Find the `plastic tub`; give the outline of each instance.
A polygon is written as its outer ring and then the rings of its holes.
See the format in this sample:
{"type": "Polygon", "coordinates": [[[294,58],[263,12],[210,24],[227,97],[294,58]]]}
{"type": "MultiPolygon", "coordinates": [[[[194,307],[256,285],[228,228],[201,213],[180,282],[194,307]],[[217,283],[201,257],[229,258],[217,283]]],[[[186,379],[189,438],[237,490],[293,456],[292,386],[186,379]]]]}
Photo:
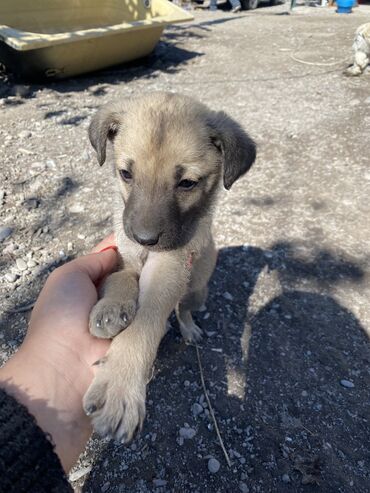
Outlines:
{"type": "Polygon", "coordinates": [[[157,43],[165,27],[169,24],[188,21],[194,19],[191,15],[167,0],[8,0],[0,0],[0,49],[0,62],[5,70],[23,78],[63,78],[96,70],[142,57],[150,53],[157,43]]]}
{"type": "Polygon", "coordinates": [[[352,12],[352,8],[354,3],[354,0],[336,0],[337,8],[336,12],[339,13],[344,14],[348,14],[352,12]]]}

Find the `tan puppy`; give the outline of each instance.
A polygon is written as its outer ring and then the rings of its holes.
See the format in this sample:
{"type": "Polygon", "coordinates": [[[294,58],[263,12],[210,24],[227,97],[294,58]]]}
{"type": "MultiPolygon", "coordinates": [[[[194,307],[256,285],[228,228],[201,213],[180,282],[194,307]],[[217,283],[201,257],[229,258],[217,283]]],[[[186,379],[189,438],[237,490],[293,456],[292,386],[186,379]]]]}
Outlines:
{"type": "Polygon", "coordinates": [[[255,144],[235,121],[222,112],[214,112],[191,98],[169,93],[152,93],[139,98],[108,105],[99,111],[90,123],[89,136],[101,165],[105,162],[107,142],[111,142],[114,192],[107,183],[107,191],[115,195],[114,222],[117,242],[122,261],[120,270],[108,277],[102,290],[102,296],[91,313],[90,330],[93,335],[104,338],[114,338],[106,358],[99,362],[99,370],[84,398],[84,409],[91,416],[95,431],[127,443],[142,425],[145,414],[145,401],[146,387],[159,344],[166,331],[166,320],[175,308],[182,334],[187,341],[197,341],[202,335],[192,318],[191,311],[199,309],[207,296],[207,284],[215,266],[216,255],[211,232],[213,206],[219,189],[224,185],[226,189],[250,168],[256,158],[255,144]]]}

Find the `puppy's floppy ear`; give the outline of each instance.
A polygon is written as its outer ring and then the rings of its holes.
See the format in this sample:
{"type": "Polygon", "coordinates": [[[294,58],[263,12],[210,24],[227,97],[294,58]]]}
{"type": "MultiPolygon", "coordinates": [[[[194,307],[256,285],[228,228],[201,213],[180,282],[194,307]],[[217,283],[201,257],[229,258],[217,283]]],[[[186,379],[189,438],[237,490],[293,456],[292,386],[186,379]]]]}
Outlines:
{"type": "Polygon", "coordinates": [[[256,158],[256,145],[254,142],[242,128],[239,124],[223,112],[212,112],[208,120],[208,124],[211,129],[211,138],[212,142],[221,153],[223,158],[223,168],[224,172],[223,179],[225,188],[229,190],[233,183],[241,176],[249,170],[256,158]]]}
{"type": "Polygon", "coordinates": [[[107,139],[112,140],[117,133],[120,123],[120,116],[114,105],[107,105],[97,112],[92,119],[89,128],[89,138],[91,143],[97,154],[97,158],[100,165],[103,165],[106,159],[106,149],[107,139]]]}

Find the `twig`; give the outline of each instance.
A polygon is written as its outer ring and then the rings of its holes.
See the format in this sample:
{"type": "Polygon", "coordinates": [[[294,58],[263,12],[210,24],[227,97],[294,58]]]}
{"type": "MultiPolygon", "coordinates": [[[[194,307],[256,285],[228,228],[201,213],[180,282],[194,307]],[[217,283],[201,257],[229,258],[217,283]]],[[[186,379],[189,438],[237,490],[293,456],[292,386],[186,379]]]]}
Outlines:
{"type": "Polygon", "coordinates": [[[209,397],[205,383],[202,364],[201,362],[199,348],[197,344],[195,344],[200,374],[202,386],[209,408],[214,424],[217,436],[223,452],[227,463],[230,468],[231,466],[231,462],[228,454],[225,448],[219,429],[214,413],[209,397]]]}
{"type": "Polygon", "coordinates": [[[349,61],[350,58],[348,57],[344,59],[338,60],[340,61],[330,62],[313,62],[302,60],[298,58],[293,54],[290,54],[290,57],[295,61],[306,65],[315,66],[319,66],[328,67],[333,66],[344,63],[344,62],[349,61]]]}
{"type": "Polygon", "coordinates": [[[9,313],[18,313],[25,312],[31,310],[34,306],[36,302],[35,301],[29,304],[25,305],[24,305],[14,309],[8,310],[6,311],[9,313]]]}

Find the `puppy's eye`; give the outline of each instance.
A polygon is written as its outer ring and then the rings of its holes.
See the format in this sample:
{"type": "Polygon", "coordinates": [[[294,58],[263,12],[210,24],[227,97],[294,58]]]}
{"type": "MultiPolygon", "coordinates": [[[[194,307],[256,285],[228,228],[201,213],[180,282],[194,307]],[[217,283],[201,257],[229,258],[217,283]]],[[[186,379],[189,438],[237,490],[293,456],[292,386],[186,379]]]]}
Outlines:
{"type": "Polygon", "coordinates": [[[121,177],[124,181],[128,183],[131,182],[132,178],[132,174],[129,171],[122,169],[118,171],[121,177]]]}
{"type": "Polygon", "coordinates": [[[178,183],[178,188],[182,189],[183,190],[190,190],[197,186],[198,182],[196,181],[185,179],[178,183]]]}

